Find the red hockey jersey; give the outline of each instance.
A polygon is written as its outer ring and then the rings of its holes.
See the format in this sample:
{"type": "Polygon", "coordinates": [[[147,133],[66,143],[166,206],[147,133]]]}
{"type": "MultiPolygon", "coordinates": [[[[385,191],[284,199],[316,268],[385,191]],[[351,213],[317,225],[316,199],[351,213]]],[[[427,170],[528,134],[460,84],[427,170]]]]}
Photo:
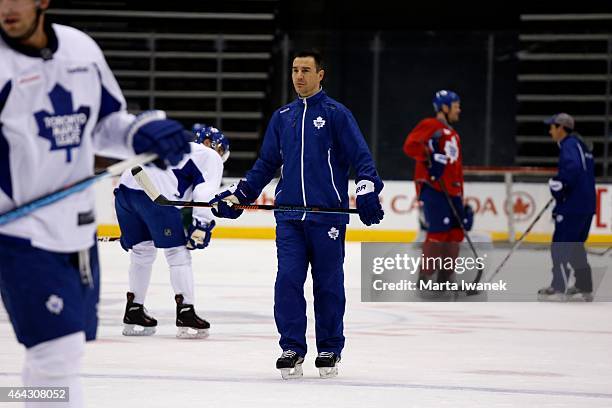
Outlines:
{"type": "Polygon", "coordinates": [[[440,131],[442,135],[438,140],[439,144],[439,149],[447,155],[448,161],[441,178],[448,192],[452,196],[463,196],[463,189],[464,179],[462,165],[462,158],[460,140],[458,133],[451,127],[435,118],[426,118],[417,124],[407,137],[403,147],[404,153],[408,156],[416,160],[414,179],[416,184],[417,194],[420,193],[420,187],[423,182],[427,182],[438,191],[442,191],[439,181],[431,182],[428,170],[431,150],[428,144],[435,132],[440,131]]]}

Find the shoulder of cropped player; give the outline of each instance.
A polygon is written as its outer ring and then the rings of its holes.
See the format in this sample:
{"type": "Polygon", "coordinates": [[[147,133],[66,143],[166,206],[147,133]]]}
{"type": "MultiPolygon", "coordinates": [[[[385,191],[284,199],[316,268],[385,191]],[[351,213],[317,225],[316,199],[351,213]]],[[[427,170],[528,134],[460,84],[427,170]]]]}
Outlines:
{"type": "Polygon", "coordinates": [[[55,32],[58,39],[58,49],[56,54],[60,56],[67,56],[76,61],[81,60],[90,60],[97,61],[104,60],[103,54],[100,48],[93,38],[92,38],[87,34],[73,27],[59,24],[52,24],[52,27],[55,32]]]}

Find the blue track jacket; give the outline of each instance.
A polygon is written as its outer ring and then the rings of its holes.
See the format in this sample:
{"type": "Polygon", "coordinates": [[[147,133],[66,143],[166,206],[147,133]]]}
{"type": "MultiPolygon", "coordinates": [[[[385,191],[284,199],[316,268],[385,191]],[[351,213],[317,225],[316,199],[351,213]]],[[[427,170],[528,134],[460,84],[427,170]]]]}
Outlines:
{"type": "Polygon", "coordinates": [[[557,214],[595,214],[596,200],[594,169],[594,160],[593,155],[580,136],[576,134],[570,134],[559,142],[560,152],[558,167],[558,174],[555,178],[563,183],[563,199],[556,201],[556,205],[553,212],[557,214]]]}
{"type": "MultiPolygon", "coordinates": [[[[246,181],[255,194],[254,200],[275,175],[277,169],[281,168],[281,177],[275,192],[275,201],[277,205],[289,205],[349,208],[348,192],[349,166],[354,167],[357,181],[365,179],[374,182],[377,194],[383,189],[383,183],[378,175],[368,147],[354,117],[346,107],[326,95],[325,91],[321,90],[308,98],[300,98],[274,112],[268,126],[258,158],[252,169],[246,174],[246,181]]],[[[293,212],[275,212],[276,220],[307,220],[332,224],[347,224],[350,220],[348,214],[324,214],[293,212]]]]}

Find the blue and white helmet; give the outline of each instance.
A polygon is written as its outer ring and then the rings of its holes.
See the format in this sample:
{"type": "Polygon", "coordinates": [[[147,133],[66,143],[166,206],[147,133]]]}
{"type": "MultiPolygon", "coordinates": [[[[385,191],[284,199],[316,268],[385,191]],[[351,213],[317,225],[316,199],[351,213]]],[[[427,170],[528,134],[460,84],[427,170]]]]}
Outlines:
{"type": "Polygon", "coordinates": [[[195,136],[194,143],[205,143],[208,139],[210,147],[219,153],[224,163],[229,158],[230,152],[230,144],[228,138],[218,129],[214,127],[199,123],[195,123],[191,129],[195,136]]]}
{"type": "Polygon", "coordinates": [[[192,132],[195,136],[194,142],[197,143],[203,143],[205,139],[206,140],[211,140],[211,136],[212,134],[210,129],[212,128],[208,126],[209,125],[199,123],[195,123],[192,127],[192,132]]]}
{"type": "Polygon", "coordinates": [[[459,96],[455,92],[448,90],[439,90],[435,95],[433,99],[433,106],[435,112],[440,112],[442,109],[442,105],[446,105],[450,108],[452,103],[460,101],[459,96]]]}

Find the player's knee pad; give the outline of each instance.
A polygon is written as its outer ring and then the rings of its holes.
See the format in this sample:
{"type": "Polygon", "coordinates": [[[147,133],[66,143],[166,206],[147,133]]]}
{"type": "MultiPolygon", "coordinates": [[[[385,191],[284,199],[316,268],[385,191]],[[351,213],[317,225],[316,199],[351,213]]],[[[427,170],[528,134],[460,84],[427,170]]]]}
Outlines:
{"type": "Polygon", "coordinates": [[[170,268],[186,266],[191,266],[191,255],[188,249],[184,246],[179,246],[181,247],[165,248],[164,252],[167,262],[170,268]]]}
{"type": "Polygon", "coordinates": [[[83,332],[77,332],[41,343],[26,350],[26,354],[24,372],[24,380],[30,383],[26,385],[34,386],[37,383],[46,379],[63,378],[79,375],[81,361],[85,348],[85,336],[83,332]]]}
{"type": "Polygon", "coordinates": [[[153,241],[145,241],[134,245],[131,249],[131,258],[133,262],[142,265],[152,265],[155,261],[157,250],[154,245],[153,241]]]}

